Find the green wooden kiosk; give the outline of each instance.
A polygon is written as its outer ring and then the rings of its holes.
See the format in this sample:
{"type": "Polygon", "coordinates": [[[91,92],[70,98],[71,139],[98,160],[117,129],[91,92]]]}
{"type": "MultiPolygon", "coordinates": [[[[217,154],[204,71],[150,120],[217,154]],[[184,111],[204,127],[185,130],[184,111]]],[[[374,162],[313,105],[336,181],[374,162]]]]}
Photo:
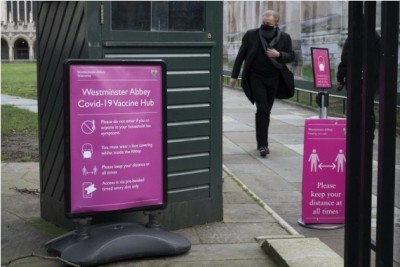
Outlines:
{"type": "MultiPolygon", "coordinates": [[[[41,202],[41,215],[43,219],[65,228],[72,228],[72,222],[66,219],[65,213],[64,166],[64,151],[67,149],[64,144],[63,87],[63,63],[65,59],[133,59],[144,60],[161,59],[167,63],[167,108],[168,172],[168,206],[160,215],[161,224],[170,229],[175,229],[222,220],[222,42],[223,1],[217,1],[62,1],[36,1],[38,48],[37,54],[38,86],[41,202]]],[[[114,220],[147,220],[143,212],[118,214],[106,214],[93,217],[93,223],[114,220]]]]}

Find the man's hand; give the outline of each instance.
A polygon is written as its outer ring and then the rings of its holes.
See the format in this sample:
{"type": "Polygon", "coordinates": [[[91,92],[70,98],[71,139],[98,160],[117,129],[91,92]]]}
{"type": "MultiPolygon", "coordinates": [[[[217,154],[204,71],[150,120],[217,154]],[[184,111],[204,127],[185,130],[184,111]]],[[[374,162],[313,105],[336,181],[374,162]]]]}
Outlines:
{"type": "Polygon", "coordinates": [[[266,55],[271,58],[279,58],[280,56],[280,51],[279,53],[276,49],[272,49],[268,48],[266,52],[266,55]]]}
{"type": "Polygon", "coordinates": [[[337,80],[336,87],[336,91],[338,92],[342,91],[343,88],[345,84],[338,81],[337,80]]]}
{"type": "Polygon", "coordinates": [[[235,87],[237,80],[238,79],[230,78],[229,82],[229,86],[233,88],[235,87]]]}

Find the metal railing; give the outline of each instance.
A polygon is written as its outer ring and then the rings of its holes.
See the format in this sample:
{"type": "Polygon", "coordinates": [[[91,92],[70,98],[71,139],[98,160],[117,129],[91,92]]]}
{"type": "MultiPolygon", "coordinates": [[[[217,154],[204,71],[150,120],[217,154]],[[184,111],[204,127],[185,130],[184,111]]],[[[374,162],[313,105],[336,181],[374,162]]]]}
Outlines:
{"type": "MultiPolygon", "coordinates": [[[[319,91],[301,88],[297,86],[295,89],[295,95],[288,101],[293,101],[305,106],[312,107],[317,109],[318,108],[312,104],[315,104],[315,98],[319,91]],[[302,93],[308,94],[308,101],[305,103],[300,99],[302,93]]],[[[334,99],[341,99],[341,105],[340,112],[334,112],[335,114],[340,115],[346,115],[347,97],[346,95],[342,95],[335,93],[329,95],[330,97],[330,101],[334,103],[334,99]]],[[[228,70],[224,70],[223,75],[223,83],[226,87],[229,83],[230,75],[229,77],[230,72],[228,70]]],[[[240,89],[241,87],[241,78],[239,78],[235,88],[240,89]]],[[[379,105],[379,100],[375,98],[374,103],[377,108],[379,105]]],[[[396,104],[397,113],[400,113],[400,104],[396,104]]],[[[400,125],[397,125],[397,132],[400,133],[400,125]]]]}

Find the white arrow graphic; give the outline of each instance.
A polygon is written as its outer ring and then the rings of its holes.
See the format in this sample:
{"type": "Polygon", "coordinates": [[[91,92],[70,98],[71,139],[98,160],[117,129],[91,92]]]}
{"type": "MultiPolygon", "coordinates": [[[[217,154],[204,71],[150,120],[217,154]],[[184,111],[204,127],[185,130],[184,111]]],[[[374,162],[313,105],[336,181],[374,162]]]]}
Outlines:
{"type": "Polygon", "coordinates": [[[336,166],[333,162],[331,165],[325,165],[321,163],[318,165],[319,169],[323,170],[321,169],[324,168],[332,168],[332,170],[336,168],[336,166]]]}

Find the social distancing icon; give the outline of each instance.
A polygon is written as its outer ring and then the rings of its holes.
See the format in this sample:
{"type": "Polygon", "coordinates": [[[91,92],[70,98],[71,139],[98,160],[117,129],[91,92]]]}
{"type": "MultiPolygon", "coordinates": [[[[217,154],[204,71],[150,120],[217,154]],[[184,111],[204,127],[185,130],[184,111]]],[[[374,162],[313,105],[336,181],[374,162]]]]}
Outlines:
{"type": "Polygon", "coordinates": [[[90,170],[87,169],[86,166],[83,166],[82,171],[82,175],[84,176],[92,174],[90,175],[96,175],[98,170],[97,167],[98,166],[95,166],[90,170]]]}

